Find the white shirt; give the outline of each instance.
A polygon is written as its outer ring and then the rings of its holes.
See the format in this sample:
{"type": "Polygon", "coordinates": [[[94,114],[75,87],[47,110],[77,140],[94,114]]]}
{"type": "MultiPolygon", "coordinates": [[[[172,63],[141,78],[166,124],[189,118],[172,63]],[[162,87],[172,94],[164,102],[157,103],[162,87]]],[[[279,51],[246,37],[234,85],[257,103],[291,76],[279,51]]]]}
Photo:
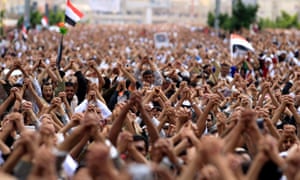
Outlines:
{"type": "MultiPolygon", "coordinates": [[[[101,100],[96,100],[96,104],[95,104],[101,111],[102,117],[105,119],[109,117],[112,113],[105,104],[100,101],[101,100]]],[[[86,111],[86,110],[88,106],[88,101],[86,98],[84,101],[75,108],[75,113],[81,113],[85,111],[86,111]]]]}

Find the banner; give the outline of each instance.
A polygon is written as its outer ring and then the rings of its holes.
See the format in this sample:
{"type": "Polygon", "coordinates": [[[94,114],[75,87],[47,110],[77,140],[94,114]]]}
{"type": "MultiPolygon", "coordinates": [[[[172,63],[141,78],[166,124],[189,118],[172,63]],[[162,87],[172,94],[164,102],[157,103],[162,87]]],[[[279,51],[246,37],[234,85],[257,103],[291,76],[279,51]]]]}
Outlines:
{"type": "Polygon", "coordinates": [[[168,47],[170,46],[168,36],[169,35],[165,32],[160,32],[162,33],[158,33],[154,34],[154,36],[155,48],[159,48],[157,49],[164,47],[168,47]]]}
{"type": "Polygon", "coordinates": [[[121,7],[121,1],[119,0],[89,0],[89,2],[91,9],[95,11],[108,12],[119,12],[121,7]]]}

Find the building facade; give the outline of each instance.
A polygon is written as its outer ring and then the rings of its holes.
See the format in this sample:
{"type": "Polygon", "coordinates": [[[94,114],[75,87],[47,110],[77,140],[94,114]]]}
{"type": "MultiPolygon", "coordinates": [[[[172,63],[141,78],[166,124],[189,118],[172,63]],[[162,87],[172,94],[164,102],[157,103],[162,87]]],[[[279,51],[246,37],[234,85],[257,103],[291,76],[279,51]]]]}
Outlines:
{"type": "MultiPolygon", "coordinates": [[[[72,0],[73,3],[85,12],[85,19],[90,22],[97,23],[158,23],[162,22],[175,23],[189,23],[206,24],[207,18],[208,11],[214,11],[216,6],[216,0],[120,0],[121,12],[108,13],[96,12],[89,6],[89,0],[72,0]]],[[[268,18],[274,20],[281,12],[283,10],[291,14],[295,14],[298,13],[300,18],[300,0],[242,0],[248,4],[258,4],[259,6],[258,17],[268,18]]],[[[7,16],[12,17],[16,17],[13,15],[22,15],[24,12],[24,4],[25,0],[0,0],[1,9],[6,8],[7,16]]],[[[56,6],[64,8],[65,0],[31,0],[31,4],[36,1],[35,7],[41,11],[45,11],[45,3],[48,3],[50,8],[56,6]]],[[[231,13],[232,4],[234,0],[220,0],[220,10],[224,13],[231,13]]]]}

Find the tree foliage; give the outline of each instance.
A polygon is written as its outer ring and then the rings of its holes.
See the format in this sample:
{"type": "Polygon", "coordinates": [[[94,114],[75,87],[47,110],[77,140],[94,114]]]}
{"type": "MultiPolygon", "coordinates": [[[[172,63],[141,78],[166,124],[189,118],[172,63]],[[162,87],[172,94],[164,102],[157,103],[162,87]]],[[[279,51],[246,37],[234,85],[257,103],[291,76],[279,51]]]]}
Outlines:
{"type": "Polygon", "coordinates": [[[49,24],[52,25],[60,23],[58,22],[63,22],[65,17],[65,13],[62,11],[55,11],[57,12],[53,11],[50,11],[49,14],[49,24]]]}
{"type": "Polygon", "coordinates": [[[264,19],[261,18],[259,22],[260,27],[265,28],[286,28],[284,29],[293,28],[300,28],[300,23],[299,23],[297,14],[293,15],[291,15],[284,11],[282,11],[280,16],[275,19],[277,20],[273,21],[269,19],[268,18],[264,19]]]}
{"type": "MultiPolygon", "coordinates": [[[[64,19],[65,16],[63,11],[56,11],[50,10],[49,13],[49,20],[48,18],[49,25],[54,25],[65,20],[64,19]]],[[[30,14],[30,22],[32,28],[33,26],[33,29],[36,25],[41,24],[41,20],[43,16],[39,11],[32,11],[30,14]]],[[[17,26],[20,27],[23,25],[24,20],[24,16],[21,16],[18,20],[17,26]]]]}
{"type": "MultiPolygon", "coordinates": [[[[226,13],[221,13],[218,18],[219,18],[219,25],[222,29],[229,30],[238,30],[242,28],[249,28],[249,27],[256,19],[256,14],[258,10],[258,6],[256,4],[255,6],[251,5],[246,5],[240,0],[238,0],[234,6],[232,10],[232,16],[230,16],[226,13]]],[[[207,20],[208,25],[213,27],[214,25],[215,15],[211,12],[209,12],[208,15],[208,22],[207,20]]]]}

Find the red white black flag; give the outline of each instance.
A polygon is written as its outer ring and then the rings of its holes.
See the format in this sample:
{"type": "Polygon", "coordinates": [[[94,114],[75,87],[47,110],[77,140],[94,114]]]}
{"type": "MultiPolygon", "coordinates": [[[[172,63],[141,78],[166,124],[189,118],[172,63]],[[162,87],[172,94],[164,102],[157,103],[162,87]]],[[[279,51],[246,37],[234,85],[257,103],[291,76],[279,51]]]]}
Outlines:
{"type": "Polygon", "coordinates": [[[67,0],[67,4],[65,14],[65,22],[73,26],[75,26],[78,21],[83,17],[83,13],[78,10],[71,2],[70,0],[67,0]]]}

